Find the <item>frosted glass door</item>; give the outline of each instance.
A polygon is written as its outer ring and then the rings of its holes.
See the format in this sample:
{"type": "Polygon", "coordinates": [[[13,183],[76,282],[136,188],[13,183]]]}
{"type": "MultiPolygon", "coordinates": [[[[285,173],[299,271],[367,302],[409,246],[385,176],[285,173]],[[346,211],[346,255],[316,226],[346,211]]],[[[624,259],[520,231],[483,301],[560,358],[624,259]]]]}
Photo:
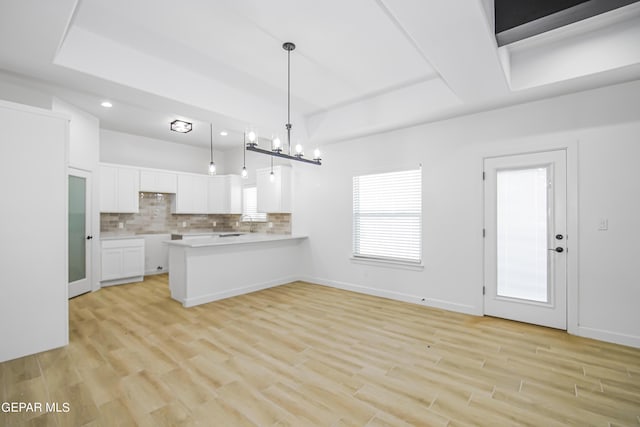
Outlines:
{"type": "Polygon", "coordinates": [[[86,214],[86,178],[69,175],[69,225],[68,229],[69,235],[69,283],[74,282],[86,278],[86,271],[87,267],[86,258],[86,214]]]}
{"type": "Polygon", "coordinates": [[[71,169],[68,176],[68,280],[69,285],[68,294],[70,298],[91,291],[91,274],[90,265],[92,249],[91,222],[91,173],[84,171],[71,169]]]}
{"type": "Polygon", "coordinates": [[[485,280],[484,313],[489,315],[562,329],[566,329],[566,273],[568,241],[566,231],[566,153],[562,150],[500,157],[485,159],[485,280]]]}

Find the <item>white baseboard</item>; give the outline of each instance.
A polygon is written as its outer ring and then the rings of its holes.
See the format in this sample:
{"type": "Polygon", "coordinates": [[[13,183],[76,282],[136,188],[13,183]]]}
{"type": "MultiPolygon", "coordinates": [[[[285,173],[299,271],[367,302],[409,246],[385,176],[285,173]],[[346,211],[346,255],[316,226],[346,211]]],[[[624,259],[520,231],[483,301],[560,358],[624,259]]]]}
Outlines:
{"type": "Polygon", "coordinates": [[[384,290],[377,289],[355,284],[313,277],[301,277],[299,280],[307,282],[365,294],[375,296],[406,302],[412,303],[445,310],[478,316],[482,316],[481,308],[470,305],[456,303],[439,299],[427,298],[423,299],[423,297],[419,296],[384,290]]]}
{"type": "Polygon", "coordinates": [[[602,341],[638,348],[640,348],[640,336],[629,335],[600,329],[578,326],[575,335],[587,338],[590,338],[602,341]]]}
{"type": "Polygon", "coordinates": [[[298,280],[297,277],[290,276],[283,278],[269,281],[224,291],[200,296],[195,298],[187,298],[183,303],[183,307],[191,307],[231,297],[247,294],[253,292],[278,286],[290,283],[298,280]]]}

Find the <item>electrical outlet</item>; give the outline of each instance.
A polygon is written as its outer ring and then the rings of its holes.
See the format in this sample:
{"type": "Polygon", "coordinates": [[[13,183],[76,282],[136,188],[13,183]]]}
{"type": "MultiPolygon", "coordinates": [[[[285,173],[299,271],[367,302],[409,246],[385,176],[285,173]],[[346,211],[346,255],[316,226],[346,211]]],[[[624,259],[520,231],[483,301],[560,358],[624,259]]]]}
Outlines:
{"type": "Polygon", "coordinates": [[[121,229],[125,228],[124,227],[124,223],[123,222],[119,222],[118,224],[118,228],[121,229]]]}

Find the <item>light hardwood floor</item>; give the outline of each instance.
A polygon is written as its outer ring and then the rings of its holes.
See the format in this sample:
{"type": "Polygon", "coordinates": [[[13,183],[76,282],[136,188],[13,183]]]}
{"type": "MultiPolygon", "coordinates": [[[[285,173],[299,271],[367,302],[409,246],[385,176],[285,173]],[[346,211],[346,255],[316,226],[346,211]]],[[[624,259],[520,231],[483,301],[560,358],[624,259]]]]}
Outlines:
{"type": "Polygon", "coordinates": [[[69,402],[69,413],[0,413],[0,425],[105,426],[125,425],[282,426],[530,425],[535,426],[578,425],[640,425],[640,350],[571,336],[563,332],[499,319],[473,317],[300,282],[187,309],[169,298],[167,276],[153,276],[141,283],[108,288],[70,300],[70,346],[0,364],[0,402],[69,402]]]}

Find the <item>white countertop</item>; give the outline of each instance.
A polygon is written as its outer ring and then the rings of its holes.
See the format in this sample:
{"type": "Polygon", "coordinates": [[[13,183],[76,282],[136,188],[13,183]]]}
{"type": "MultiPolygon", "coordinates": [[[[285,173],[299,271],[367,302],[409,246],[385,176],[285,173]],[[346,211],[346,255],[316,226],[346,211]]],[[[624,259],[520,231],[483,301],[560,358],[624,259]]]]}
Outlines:
{"type": "Polygon", "coordinates": [[[142,235],[101,235],[100,238],[101,241],[114,240],[139,239],[143,239],[145,237],[142,235]]]}
{"type": "Polygon", "coordinates": [[[258,233],[247,233],[239,236],[223,237],[206,235],[201,237],[186,239],[188,240],[173,240],[165,242],[167,245],[181,247],[192,248],[218,246],[243,244],[267,242],[303,239],[307,238],[307,236],[297,235],[285,235],[258,233]]]}

